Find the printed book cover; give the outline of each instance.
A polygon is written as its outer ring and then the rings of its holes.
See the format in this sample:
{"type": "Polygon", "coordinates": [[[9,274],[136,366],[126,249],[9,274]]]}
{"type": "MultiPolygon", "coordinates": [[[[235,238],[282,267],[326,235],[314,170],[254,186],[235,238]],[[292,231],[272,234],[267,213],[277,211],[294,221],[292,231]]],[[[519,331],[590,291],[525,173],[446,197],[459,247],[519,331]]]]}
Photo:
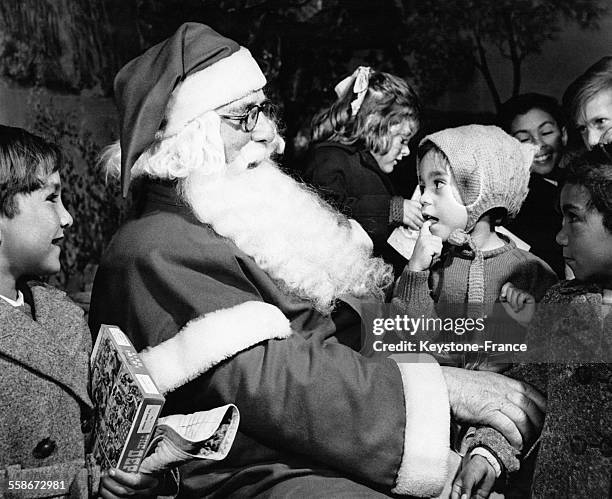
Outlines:
{"type": "Polygon", "coordinates": [[[127,336],[116,326],[102,325],[91,355],[91,395],[95,407],[94,456],[103,469],[114,468],[129,472],[137,472],[144,457],[150,439],[155,430],[157,419],[164,403],[164,399],[127,336]]]}

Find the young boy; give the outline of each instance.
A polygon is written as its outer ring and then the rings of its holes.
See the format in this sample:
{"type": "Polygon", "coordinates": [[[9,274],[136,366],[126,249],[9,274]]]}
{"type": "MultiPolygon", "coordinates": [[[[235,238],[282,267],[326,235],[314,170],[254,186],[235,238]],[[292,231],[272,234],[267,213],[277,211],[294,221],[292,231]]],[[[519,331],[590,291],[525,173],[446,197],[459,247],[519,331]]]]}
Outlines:
{"type": "MultiPolygon", "coordinates": [[[[61,200],[60,153],[57,147],[24,130],[0,125],[0,371],[2,375],[0,386],[0,497],[88,497],[97,491],[100,474],[86,449],[86,434],[91,431],[91,404],[87,391],[87,386],[91,338],[81,310],[61,291],[32,279],[50,275],[60,270],[60,247],[65,231],[74,222],[61,200]]],[[[141,474],[129,474],[111,470],[102,480],[99,492],[104,497],[151,493],[158,484],[157,478],[141,474]]]]}
{"type": "MultiPolygon", "coordinates": [[[[528,453],[533,457],[521,463],[522,484],[516,478],[510,481],[514,487],[512,493],[532,497],[609,497],[612,486],[612,310],[612,146],[606,146],[575,158],[567,167],[566,182],[561,192],[560,203],[563,219],[563,226],[557,237],[565,258],[575,274],[576,279],[562,282],[548,290],[533,318],[534,307],[522,305],[533,302],[533,297],[518,288],[508,290],[509,301],[523,322],[529,322],[527,341],[531,353],[525,360],[539,363],[521,363],[506,374],[531,383],[547,396],[547,413],[538,447],[528,453]],[[533,462],[536,455],[535,472],[531,478],[533,462]]],[[[453,488],[453,499],[476,494],[480,497],[487,497],[492,469],[486,461],[474,458],[465,464],[453,488]]],[[[476,431],[476,439],[488,443],[489,450],[495,454],[514,451],[492,428],[482,428],[476,431]]]]}
{"type": "MultiPolygon", "coordinates": [[[[437,132],[424,138],[419,147],[419,177],[422,187],[421,201],[424,223],[416,243],[413,254],[396,286],[392,302],[397,309],[411,316],[428,318],[441,316],[477,319],[487,317],[486,330],[436,338],[475,343],[491,340],[495,342],[513,342],[524,337],[524,328],[513,324],[499,304],[502,287],[509,282],[520,288],[529,290],[539,300],[557,279],[550,267],[536,256],[517,248],[515,244],[496,232],[494,228],[505,215],[515,215],[526,197],[530,166],[534,155],[534,148],[519,142],[497,127],[471,125],[437,132]]],[[[445,364],[472,369],[501,371],[509,365],[499,362],[500,358],[481,350],[477,352],[449,353],[437,359],[445,364]]],[[[495,467],[498,476],[504,470],[501,464],[495,467]]],[[[493,456],[489,455],[485,458],[498,463],[493,456]]],[[[485,450],[479,449],[476,453],[487,454],[485,450]]],[[[501,462],[505,466],[512,466],[511,462],[501,462]]]]}
{"type": "Polygon", "coordinates": [[[531,170],[528,195],[516,217],[509,223],[507,228],[531,246],[530,251],[548,263],[561,279],[565,276],[565,266],[560,247],[555,243],[555,237],[561,226],[561,218],[556,208],[558,196],[558,184],[562,171],[559,167],[567,141],[567,132],[563,113],[555,98],[546,95],[530,93],[514,96],[502,105],[498,116],[501,128],[521,142],[534,144],[537,148],[531,170]]]}

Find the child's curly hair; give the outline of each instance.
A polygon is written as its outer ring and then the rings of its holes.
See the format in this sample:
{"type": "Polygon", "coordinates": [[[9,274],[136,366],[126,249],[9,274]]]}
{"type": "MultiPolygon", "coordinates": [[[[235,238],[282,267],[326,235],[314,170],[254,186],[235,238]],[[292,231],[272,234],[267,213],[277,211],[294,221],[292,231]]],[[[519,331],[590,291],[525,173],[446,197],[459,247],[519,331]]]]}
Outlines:
{"type": "Polygon", "coordinates": [[[565,170],[565,184],[575,185],[584,187],[589,193],[590,197],[589,204],[589,208],[599,211],[603,217],[603,224],[607,231],[612,234],[612,144],[598,147],[574,158],[568,165],[565,170]]]}
{"type": "Polygon", "coordinates": [[[370,72],[367,94],[358,112],[353,117],[351,111],[351,103],[355,98],[353,91],[354,78],[347,89],[331,106],[315,115],[312,122],[312,139],[314,143],[326,140],[348,145],[357,144],[374,153],[381,154],[388,152],[390,146],[389,133],[390,128],[405,121],[412,121],[415,127],[419,126],[420,112],[420,106],[417,95],[405,80],[389,73],[374,71],[370,72]]]}

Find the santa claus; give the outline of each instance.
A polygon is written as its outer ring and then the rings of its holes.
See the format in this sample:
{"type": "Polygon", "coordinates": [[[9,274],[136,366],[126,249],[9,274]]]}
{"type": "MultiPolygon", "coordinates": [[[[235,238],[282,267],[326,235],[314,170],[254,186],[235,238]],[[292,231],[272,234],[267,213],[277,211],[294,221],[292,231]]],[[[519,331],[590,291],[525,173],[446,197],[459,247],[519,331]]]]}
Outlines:
{"type": "Polygon", "coordinates": [[[185,497],[385,497],[389,494],[438,495],[448,475],[450,410],[458,419],[494,425],[519,443],[536,395],[523,384],[492,373],[477,373],[441,367],[432,360],[399,363],[389,359],[369,359],[359,354],[360,318],[348,305],[363,297],[381,297],[392,281],[392,270],[380,259],[371,257],[371,241],[360,226],[329,207],[316,194],[281,171],[272,158],[284,148],[264,92],[265,78],[249,51],[204,25],[187,23],[172,36],[127,64],[116,76],[115,91],[121,118],[121,140],[106,151],[103,160],[110,171],[121,172],[124,193],[133,177],[141,177],[145,194],[144,209],[117,232],[106,252],[95,279],[89,323],[95,333],[101,323],[116,323],[129,335],[167,397],[165,413],[187,413],[233,402],[241,412],[240,432],[228,457],[218,464],[189,463],[181,471],[181,490],[185,497]]]}

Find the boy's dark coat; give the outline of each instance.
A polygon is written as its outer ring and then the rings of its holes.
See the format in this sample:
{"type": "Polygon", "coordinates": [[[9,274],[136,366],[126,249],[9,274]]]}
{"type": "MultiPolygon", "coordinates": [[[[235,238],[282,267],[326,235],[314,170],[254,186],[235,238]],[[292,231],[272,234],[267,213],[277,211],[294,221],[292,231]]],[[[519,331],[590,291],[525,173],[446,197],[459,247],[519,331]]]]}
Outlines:
{"type": "Polygon", "coordinates": [[[612,365],[609,360],[612,349],[612,312],[603,317],[601,291],[595,286],[584,285],[574,281],[565,281],[550,289],[541,304],[557,304],[553,307],[543,308],[530,326],[528,340],[534,345],[545,350],[552,358],[567,359],[569,355],[575,355],[575,362],[525,366],[524,380],[532,382],[547,394],[547,414],[541,438],[532,490],[533,497],[609,497],[612,492],[612,365]],[[580,357],[593,354],[606,363],[584,363],[580,357]],[[543,379],[532,372],[541,371],[545,367],[543,379]]]}

